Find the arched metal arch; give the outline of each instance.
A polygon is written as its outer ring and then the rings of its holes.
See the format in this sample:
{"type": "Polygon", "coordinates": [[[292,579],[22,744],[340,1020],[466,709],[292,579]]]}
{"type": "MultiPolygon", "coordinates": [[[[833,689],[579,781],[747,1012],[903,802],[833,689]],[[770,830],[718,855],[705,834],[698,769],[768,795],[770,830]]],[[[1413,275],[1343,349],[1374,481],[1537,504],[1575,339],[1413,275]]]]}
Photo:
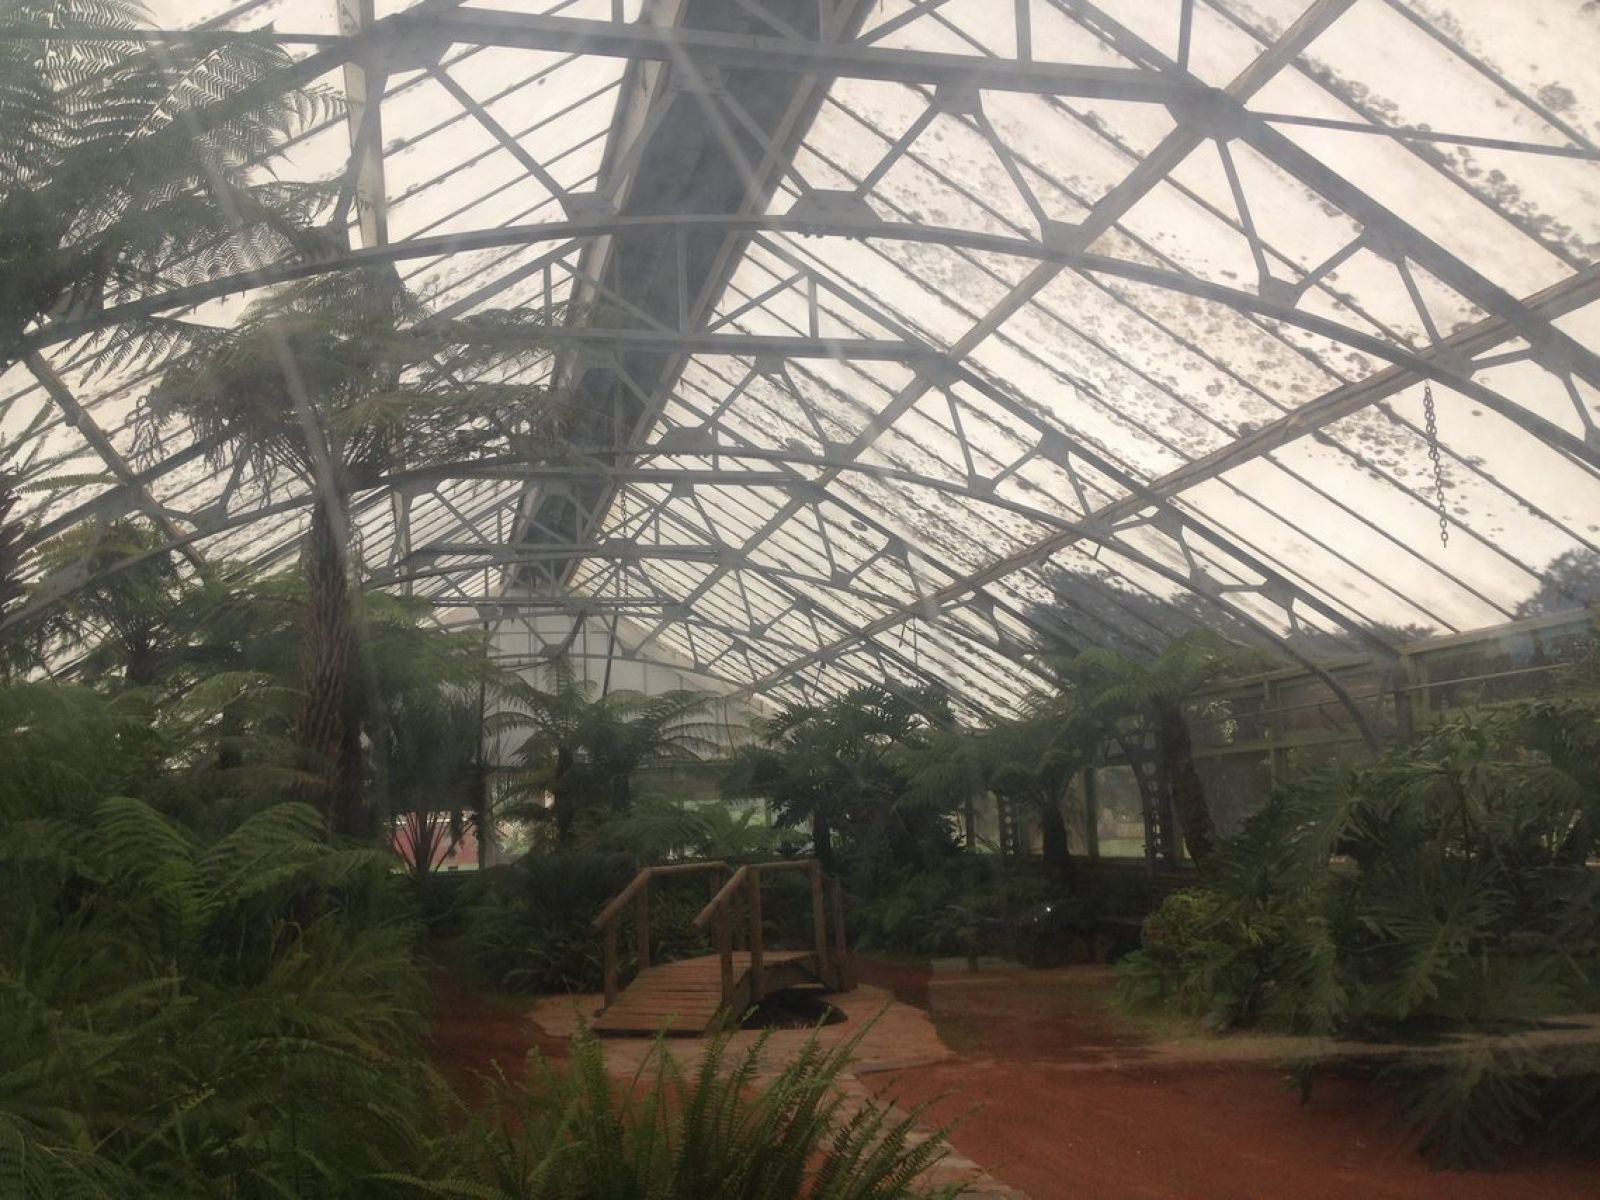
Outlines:
{"type": "MultiPolygon", "coordinates": [[[[539,597],[533,596],[452,598],[441,596],[436,599],[436,607],[460,606],[482,610],[500,610],[494,614],[494,621],[518,620],[528,613],[538,614],[552,613],[571,618],[577,623],[587,619],[628,618],[636,611],[670,607],[670,602],[644,597],[624,598],[625,608],[608,610],[603,598],[585,595],[539,597]]],[[[674,621],[726,637],[733,644],[715,657],[703,661],[691,660],[692,669],[734,687],[742,686],[746,682],[720,675],[713,669],[722,658],[734,653],[751,654],[780,666],[782,655],[766,653],[763,645],[793,655],[804,653],[806,646],[767,633],[753,641],[750,632],[701,614],[688,611],[674,614],[674,621]]],[[[480,616],[439,623],[445,629],[481,627],[484,619],[480,616]]],[[[682,669],[682,664],[640,653],[633,660],[682,669]]],[[[550,658],[566,652],[559,647],[548,652],[550,658]]]]}
{"type": "MultiPolygon", "coordinates": [[[[778,656],[766,652],[763,646],[776,646],[795,654],[804,653],[804,647],[765,634],[753,639],[749,631],[715,621],[691,609],[673,613],[672,623],[718,633],[728,638],[732,644],[713,658],[701,662],[691,658],[687,668],[681,659],[653,655],[618,641],[611,652],[629,661],[699,674],[715,680],[731,689],[726,698],[749,696],[749,681],[719,673],[715,666],[729,655],[741,655],[754,676],[753,656],[782,666],[778,656]]],[[[588,596],[544,597],[482,598],[483,607],[548,607],[576,620],[605,616],[605,609],[588,596]]],[[[893,662],[896,667],[922,680],[925,684],[941,688],[944,681],[893,648],[869,641],[862,652],[882,664],[893,662]]],[[[890,685],[845,659],[829,664],[860,684],[890,685]]],[[[987,714],[984,706],[960,694],[951,694],[952,702],[978,718],[987,714]]],[[[530,657],[526,665],[541,665],[569,651],[557,648],[530,657]]],[[[450,600],[440,596],[439,607],[449,607],[452,603],[471,607],[477,604],[477,598],[461,597],[450,600]]],[[[440,623],[446,628],[479,627],[482,619],[469,619],[440,623]]],[[[798,675],[790,677],[796,687],[802,687],[798,675]]],[[[590,653],[589,658],[602,659],[607,655],[590,653]]]]}
{"type": "MultiPolygon", "coordinates": [[[[900,222],[824,220],[779,216],[679,215],[592,218],[464,232],[360,249],[318,260],[282,264],[185,287],[111,307],[89,318],[49,324],[28,340],[34,349],[110,328],[124,321],[188,307],[235,293],[351,268],[477,250],[643,231],[787,234],[927,243],[1016,257],[1134,281],[1279,321],[1351,347],[1470,397],[1551,445],[1600,470],[1600,449],[1476,382],[1458,364],[1408,350],[1341,323],[1256,294],[1146,264],[1044,244],[1009,235],[900,222]]],[[[850,340],[841,339],[841,355],[850,340]]]]}
{"type": "MultiPolygon", "coordinates": [[[[1117,538],[1111,524],[1081,522],[973,487],[965,482],[823,454],[812,454],[728,445],[715,450],[717,457],[782,464],[790,468],[824,469],[890,479],[955,496],[977,505],[992,506],[1036,522],[1068,538],[1089,540],[1136,560],[1137,552],[1117,538]]],[[[532,466],[522,459],[504,458],[438,465],[395,474],[376,482],[372,491],[469,477],[522,481],[565,480],[595,473],[596,468],[583,466],[532,466]]],[[[164,543],[84,577],[0,622],[1,629],[58,603],[83,586],[187,542],[228,532],[266,516],[279,515],[310,504],[310,493],[204,522],[191,534],[164,543]]],[[[607,467],[601,473],[620,482],[681,483],[736,487],[768,487],[787,492],[813,487],[802,476],[788,472],[648,467],[607,467]]],[[[413,556],[431,549],[435,554],[492,557],[495,565],[551,559],[651,557],[651,547],[619,542],[578,547],[512,546],[493,556],[480,544],[417,548],[413,556]]],[[[664,548],[653,556],[709,562],[808,585],[851,593],[891,609],[904,602],[821,577],[742,560],[719,546],[664,548]]],[[[464,564],[434,569],[374,572],[371,581],[382,586],[479,570],[481,565],[464,564]]],[[[1193,581],[1163,566],[1167,578],[1211,603],[1218,598],[1196,588],[1193,581]]],[[[848,515],[860,510],[823,489],[816,489],[815,500],[837,506],[848,515]]],[[[675,452],[648,445],[636,448],[639,454],[663,458],[675,452]]],[[[704,458],[707,450],[678,452],[704,458]]],[[[834,624],[846,625],[840,614],[834,614],[834,624]]],[[[1274,642],[1284,639],[1266,630],[1274,642]]],[[[1374,638],[1374,649],[1387,649],[1374,638]]]]}
{"type": "MultiPolygon", "coordinates": [[[[872,605],[893,608],[902,601],[854,584],[792,568],[743,559],[736,550],[721,545],[655,545],[622,538],[602,542],[570,545],[510,544],[497,546],[472,543],[433,544],[416,548],[410,557],[430,556],[486,559],[488,565],[499,566],[597,559],[610,562],[635,563],[657,560],[718,565],[759,576],[840,592],[872,605]]],[[[479,562],[428,567],[400,568],[369,573],[369,581],[379,587],[478,571],[486,564],[479,562]]]]}

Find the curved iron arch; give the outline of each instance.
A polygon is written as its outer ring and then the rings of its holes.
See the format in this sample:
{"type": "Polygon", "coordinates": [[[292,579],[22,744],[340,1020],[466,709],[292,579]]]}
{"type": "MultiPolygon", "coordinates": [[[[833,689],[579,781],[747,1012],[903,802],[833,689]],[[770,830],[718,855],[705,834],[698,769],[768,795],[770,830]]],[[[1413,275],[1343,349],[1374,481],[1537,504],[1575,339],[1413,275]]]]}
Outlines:
{"type": "MultiPolygon", "coordinates": [[[[90,317],[52,324],[34,333],[26,344],[34,349],[110,328],[124,321],[189,306],[236,293],[356,267],[469,251],[654,230],[738,233],[772,233],[929,243],[1028,259],[1139,282],[1289,324],[1363,352],[1474,399],[1539,438],[1600,470],[1600,449],[1515,404],[1461,372],[1454,363],[1422,355],[1336,321],[1269,298],[1158,267],[1062,247],[1053,247],[1011,235],[886,221],[825,221],[801,216],[678,215],[614,217],[519,225],[431,237],[361,249],[317,260],[282,264],[171,290],[160,295],[116,305],[90,317]]],[[[840,339],[841,354],[853,339],[840,339]]]]}

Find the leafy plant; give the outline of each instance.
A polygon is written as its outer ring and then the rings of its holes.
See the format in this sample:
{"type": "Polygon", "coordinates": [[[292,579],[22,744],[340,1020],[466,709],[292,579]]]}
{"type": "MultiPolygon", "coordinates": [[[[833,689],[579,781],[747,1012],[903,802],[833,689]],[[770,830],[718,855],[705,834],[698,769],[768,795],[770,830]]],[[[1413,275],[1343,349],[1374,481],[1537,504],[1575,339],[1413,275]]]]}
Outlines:
{"type": "Polygon", "coordinates": [[[850,915],[857,947],[924,956],[990,955],[1024,959],[1031,952],[1029,921],[1046,903],[1052,906],[1053,935],[1088,931],[1089,904],[1063,891],[1058,880],[1010,861],[954,855],[943,863],[882,873],[851,872],[850,915]]]}
{"type": "Polygon", "coordinates": [[[428,876],[463,838],[467,818],[481,807],[483,772],[480,747],[482,722],[476,696],[440,689],[393,696],[377,715],[374,754],[381,808],[396,828],[399,851],[409,871],[417,878],[428,876]]]}
{"type": "Polygon", "coordinates": [[[901,751],[901,761],[910,778],[911,794],[954,805],[970,798],[974,792],[992,794],[999,802],[1019,805],[1038,819],[1042,842],[1042,856],[1047,872],[1062,882],[1072,874],[1063,806],[1079,774],[1091,760],[1099,741],[1098,725],[1069,693],[1035,693],[1027,698],[1016,716],[992,718],[977,729],[955,727],[937,730],[901,751]]]}
{"type": "Polygon", "coordinates": [[[23,553],[22,544],[23,529],[20,522],[11,517],[19,498],[12,488],[8,476],[0,470],[0,618],[4,617],[11,606],[22,597],[24,590],[20,577],[23,553]]]}
{"type": "Polygon", "coordinates": [[[422,981],[410,957],[413,934],[384,853],[331,844],[314,809],[272,803],[213,833],[201,834],[171,819],[137,793],[156,795],[176,756],[135,696],[107,698],[83,689],[31,684],[0,688],[0,1001],[0,1194],[142,1197],[348,1193],[381,1169],[409,1158],[431,1113],[431,1078],[414,1053],[422,1022],[422,981]]]}
{"type": "Polygon", "coordinates": [[[639,863],[659,863],[681,859],[753,860],[772,857],[778,839],[777,832],[760,821],[760,809],[752,805],[735,812],[733,806],[715,802],[706,804],[680,803],[662,797],[637,801],[625,812],[598,810],[579,826],[583,846],[629,854],[639,863]]]}
{"type": "MultiPolygon", "coordinates": [[[[1589,865],[1600,828],[1600,703],[1591,691],[1451,717],[1376,764],[1282,789],[1216,856],[1203,889],[1171,897],[1147,924],[1144,948],[1126,961],[1124,985],[1136,998],[1167,1002],[1220,1026],[1259,1023],[1301,1032],[1405,1039],[1508,1034],[1560,1013],[1590,1010],[1600,1001],[1600,879],[1589,865]]],[[[1461,1042],[1407,1073],[1408,1117],[1424,1131],[1426,1144],[1446,1162],[1481,1161],[1545,1121],[1557,1084],[1545,1064],[1479,1037],[1461,1042]]]]}
{"type": "Polygon", "coordinates": [[[908,861],[950,842],[947,794],[911,789],[903,765],[905,750],[952,723],[947,697],[930,689],[900,690],[868,684],[818,704],[792,703],[755,727],[760,741],[739,747],[730,758],[724,789],[729,798],[765,797],[771,801],[778,825],[809,829],[814,853],[830,870],[834,867],[836,832],[859,849],[866,847],[908,861]]]}
{"type": "MultiPolygon", "coordinates": [[[[325,237],[310,231],[311,220],[331,196],[327,186],[284,182],[256,169],[292,132],[337,114],[338,102],[332,90],[295,86],[290,57],[268,37],[241,35],[190,46],[150,46],[139,36],[148,26],[144,8],[127,0],[12,0],[0,14],[0,247],[0,370],[23,358],[30,327],[92,316],[106,304],[329,247],[325,237]]],[[[123,322],[100,361],[107,368],[135,355],[153,355],[206,334],[203,327],[160,318],[123,322]]]]}
{"type": "Polygon", "coordinates": [[[35,561],[44,574],[59,579],[74,575],[84,577],[40,623],[35,636],[54,641],[56,649],[86,649],[85,673],[99,678],[118,673],[126,686],[149,686],[173,666],[173,659],[192,632],[173,618],[183,615],[182,597],[189,586],[170,554],[158,553],[162,538],[147,524],[127,519],[104,524],[79,525],[36,548],[35,561]]]}
{"type": "Polygon", "coordinates": [[[557,845],[571,845],[580,817],[607,808],[612,814],[627,813],[632,806],[631,779],[641,767],[677,762],[693,762],[717,747],[714,725],[704,716],[710,697],[692,690],[674,690],[654,695],[615,689],[597,697],[592,682],[578,677],[569,660],[562,656],[548,666],[548,687],[520,680],[508,687],[505,707],[491,724],[496,733],[524,735],[514,752],[522,770],[505,794],[511,814],[553,822],[557,845]]]}
{"type": "Polygon", "coordinates": [[[295,731],[309,777],[323,784],[302,789],[302,798],[320,802],[336,832],[355,832],[363,826],[362,695],[352,682],[359,624],[355,541],[348,514],[354,491],[374,485],[385,473],[449,462],[513,443],[525,452],[548,441],[558,415],[542,385],[519,382],[520,368],[539,353],[540,315],[526,316],[522,342],[472,355],[425,323],[428,315],[390,267],[332,273],[282,288],[251,306],[232,330],[213,339],[203,352],[169,365],[141,411],[138,422],[147,452],[157,452],[164,427],[181,419],[191,437],[210,447],[214,467],[242,459],[268,488],[283,473],[311,492],[311,518],[302,561],[307,600],[301,647],[301,703],[295,731]]]}
{"type": "Polygon", "coordinates": [[[954,1196],[956,1187],[919,1188],[917,1177],[947,1154],[943,1139],[914,1137],[922,1107],[901,1116],[872,1101],[849,1103],[836,1086],[862,1035],[826,1051],[813,1036],[781,1071],[764,1079],[767,1036],[735,1056],[726,1033],[709,1038],[692,1072],[685,1072],[659,1038],[633,1081],[620,1084],[607,1073],[599,1041],[586,1031],[576,1038],[562,1070],[537,1057],[532,1082],[512,1088],[502,1083],[489,1110],[440,1147],[452,1167],[442,1179],[395,1177],[392,1182],[417,1194],[497,1200],[607,1200],[623,1196],[663,1200],[892,1200],[916,1196],[954,1196]]]}
{"type": "MultiPolygon", "coordinates": [[[[496,987],[515,992],[596,992],[603,984],[600,941],[590,924],[607,902],[633,879],[638,864],[631,855],[585,847],[529,854],[517,862],[487,870],[469,883],[461,906],[464,923],[462,943],[468,959],[481,976],[496,987]]],[[[695,876],[684,880],[658,880],[651,888],[652,953],[657,962],[711,952],[707,937],[690,926],[706,899],[704,880],[695,876]]],[[[632,921],[626,921],[619,937],[619,965],[625,977],[635,968],[636,956],[632,921]]]]}
{"type": "MultiPolygon", "coordinates": [[[[1259,655],[1244,650],[1211,630],[1198,628],[1173,639],[1156,659],[1146,662],[1129,658],[1107,648],[1095,647],[1054,663],[1079,709],[1098,718],[1106,735],[1131,755],[1150,755],[1161,765],[1164,782],[1183,832],[1185,846],[1193,862],[1203,863],[1210,853],[1217,833],[1195,760],[1185,708],[1205,686],[1223,676],[1260,662],[1259,655]]],[[[1155,777],[1138,774],[1147,807],[1161,802],[1151,789],[1155,777]]]]}
{"type": "Polygon", "coordinates": [[[475,880],[466,903],[463,949],[477,970],[494,985],[512,991],[596,991],[601,985],[600,945],[589,925],[605,903],[632,879],[636,866],[630,855],[574,850],[530,854],[516,863],[493,869],[475,880]]]}

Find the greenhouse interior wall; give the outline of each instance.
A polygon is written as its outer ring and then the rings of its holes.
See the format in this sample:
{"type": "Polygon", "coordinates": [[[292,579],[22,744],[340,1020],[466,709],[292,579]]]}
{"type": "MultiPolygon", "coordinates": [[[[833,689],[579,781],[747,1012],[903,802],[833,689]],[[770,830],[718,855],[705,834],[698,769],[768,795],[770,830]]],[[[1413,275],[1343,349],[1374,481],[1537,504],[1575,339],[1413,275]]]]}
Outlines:
{"type": "MultiPolygon", "coordinates": [[[[1565,672],[1592,650],[1596,615],[1593,610],[1582,609],[1533,617],[1470,633],[1424,639],[1401,646],[1392,662],[1361,657],[1321,664],[1346,695],[1338,696],[1321,673],[1302,668],[1283,668],[1227,681],[1200,694],[1191,713],[1198,765],[1219,831],[1229,836],[1265,805],[1275,788],[1300,776],[1372,760],[1372,752],[1354,721],[1346,700],[1355,702],[1369,726],[1384,733],[1385,741],[1407,739],[1441,716],[1488,704],[1553,694],[1565,672]]],[[[1091,860],[1141,860],[1152,870],[1191,867],[1181,837],[1164,849],[1148,844],[1142,796],[1127,765],[1103,763],[1087,769],[1064,806],[1071,851],[1091,860]]],[[[981,805],[976,826],[978,845],[1007,850],[1005,824],[991,796],[981,805]]],[[[1010,849],[1036,854],[1040,847],[1037,823],[1022,815],[1010,849]]]]}

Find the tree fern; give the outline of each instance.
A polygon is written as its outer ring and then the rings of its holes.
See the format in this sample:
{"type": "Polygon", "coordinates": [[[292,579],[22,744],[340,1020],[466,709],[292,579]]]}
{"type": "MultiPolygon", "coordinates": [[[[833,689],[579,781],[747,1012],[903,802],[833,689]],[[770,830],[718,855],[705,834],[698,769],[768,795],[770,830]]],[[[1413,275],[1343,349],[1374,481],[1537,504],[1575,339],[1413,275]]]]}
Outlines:
{"type": "Polygon", "coordinates": [[[510,682],[503,695],[504,707],[489,720],[486,731],[491,737],[512,736],[521,772],[506,793],[514,813],[554,822],[557,843],[570,844],[581,814],[603,807],[625,813],[632,805],[631,780],[637,770],[658,764],[693,762],[718,748],[717,725],[704,717],[711,697],[691,690],[675,690],[652,695],[620,688],[597,697],[592,682],[579,678],[564,655],[549,664],[543,686],[520,680],[510,682]],[[549,811],[542,804],[546,793],[554,800],[549,811]]]}
{"type": "Polygon", "coordinates": [[[284,804],[264,809],[218,838],[187,829],[137,794],[164,795],[162,776],[183,768],[183,756],[160,749],[161,722],[124,723],[123,700],[52,685],[0,686],[0,943],[7,948],[0,974],[0,1193],[194,1198],[223,1194],[346,1194],[379,1169],[414,1151],[436,1086],[415,1056],[424,996],[411,953],[414,931],[396,915],[386,856],[329,843],[315,811],[284,804]]]}
{"type": "Polygon", "coordinates": [[[809,828],[815,854],[832,868],[836,833],[868,853],[913,861],[949,842],[948,793],[912,788],[906,753],[938,730],[953,726],[948,697],[936,688],[906,689],[866,684],[819,704],[793,703],[753,725],[758,741],[738,748],[730,757],[723,791],[732,799],[762,796],[770,801],[779,825],[809,828]]]}
{"type": "Polygon", "coordinates": [[[428,314],[390,266],[326,275],[285,286],[254,302],[224,339],[204,351],[171,363],[150,393],[136,420],[143,454],[157,456],[163,429],[176,422],[211,450],[214,466],[243,462],[266,489],[285,476],[311,495],[311,519],[301,560],[306,602],[300,648],[300,703],[295,729],[305,783],[299,797],[322,808],[332,828],[344,834],[371,832],[359,728],[374,699],[363,692],[355,666],[363,634],[357,538],[349,520],[350,498],[387,475],[487,452],[550,446],[562,416],[543,385],[519,382],[518,361],[538,342],[541,314],[521,313],[528,344],[515,354],[492,348],[472,372],[447,373],[417,349],[417,335],[428,314]]]}
{"type": "Polygon", "coordinates": [[[244,34],[200,47],[148,47],[137,36],[147,23],[141,7],[118,0],[17,0],[0,13],[0,240],[0,366],[17,360],[31,326],[73,320],[118,300],[300,252],[308,244],[302,231],[327,200],[326,187],[258,178],[252,169],[279,149],[287,133],[337,111],[332,92],[292,86],[289,57],[268,38],[244,34]]]}

